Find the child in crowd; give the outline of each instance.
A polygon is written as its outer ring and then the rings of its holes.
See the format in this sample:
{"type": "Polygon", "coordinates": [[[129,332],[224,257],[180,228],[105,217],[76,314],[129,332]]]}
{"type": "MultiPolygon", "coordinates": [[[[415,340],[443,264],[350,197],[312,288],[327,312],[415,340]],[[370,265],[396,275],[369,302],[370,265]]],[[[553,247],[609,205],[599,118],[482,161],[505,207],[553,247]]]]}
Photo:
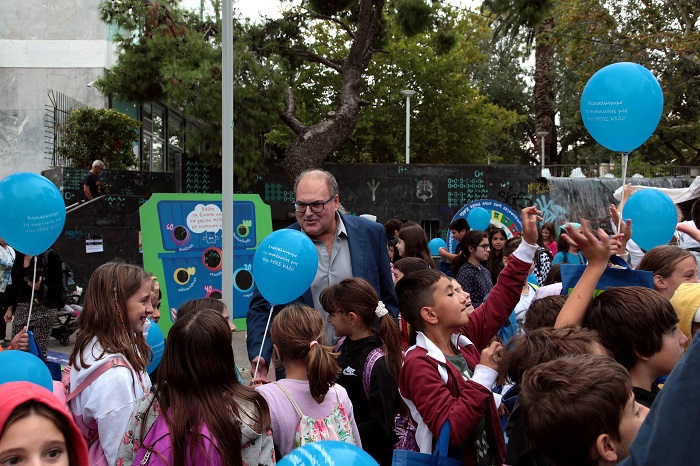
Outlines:
{"type": "Polygon", "coordinates": [[[543,243],[550,251],[553,258],[558,252],[556,232],[556,228],[553,222],[547,222],[542,225],[541,234],[543,243]]]}
{"type": "Polygon", "coordinates": [[[556,327],[569,324],[584,325],[597,331],[603,344],[615,359],[629,371],[637,401],[650,408],[659,389],[653,383],[658,377],[669,374],[682,355],[687,339],[678,328],[678,317],[668,300],[655,290],[639,287],[612,288],[591,299],[597,283],[607,265],[610,254],[609,240],[602,230],[598,232],[602,242],[591,232],[585,219],[582,232],[569,228],[567,236],[590,259],[586,269],[571,293],[557,319],[556,327]]]}
{"type": "Polygon", "coordinates": [[[450,275],[451,263],[458,257],[461,247],[461,242],[463,237],[470,229],[468,222],[465,218],[460,217],[452,222],[449,226],[452,238],[454,239],[457,245],[454,253],[452,253],[445,247],[438,248],[438,254],[441,256],[440,269],[443,273],[450,275]]]}
{"type": "Polygon", "coordinates": [[[502,260],[504,256],[503,247],[508,237],[502,228],[495,227],[488,230],[488,243],[490,247],[487,258],[485,261],[485,266],[491,275],[492,285],[496,284],[498,276],[503,268],[503,264],[502,260]]]}
{"type": "Polygon", "coordinates": [[[541,328],[554,326],[558,315],[566,301],[566,297],[561,295],[552,295],[534,299],[530,305],[526,315],[526,318],[523,324],[523,329],[525,333],[541,328]]]}
{"type": "Polygon", "coordinates": [[[429,268],[435,268],[435,264],[431,255],[428,245],[428,239],[423,229],[417,225],[404,225],[398,233],[398,241],[396,247],[399,253],[402,258],[411,257],[416,257],[422,259],[429,268]]]}
{"type": "MultiPolygon", "coordinates": [[[[524,324],[526,319],[526,314],[532,302],[538,288],[528,282],[526,278],[523,285],[519,301],[504,328],[510,327],[507,332],[500,332],[503,344],[507,344],[508,340],[517,333],[522,333],[524,324]],[[503,335],[507,334],[509,338],[504,340],[503,335]]],[[[503,248],[503,262],[504,268],[507,264],[508,258],[517,248],[521,244],[522,238],[512,238],[507,240],[503,248]]],[[[529,269],[532,273],[534,266],[534,262],[529,269]]]]}
{"type": "Polygon", "coordinates": [[[228,323],[217,309],[200,309],[195,312],[180,314],[170,331],[168,341],[159,368],[157,389],[139,401],[130,419],[119,450],[117,464],[147,464],[150,456],[173,466],[198,465],[275,465],[275,459],[268,407],[262,396],[254,390],[241,384],[231,369],[235,365],[232,347],[232,338],[228,323]]]}
{"type": "Polygon", "coordinates": [[[3,401],[0,405],[0,465],[39,465],[48,464],[58,466],[89,466],[87,447],[84,438],[72,418],[58,398],[44,388],[28,382],[8,382],[0,386],[0,395],[3,401]]]}
{"type": "Polygon", "coordinates": [[[513,386],[503,397],[510,400],[509,406],[515,405],[510,414],[506,428],[508,442],[505,463],[511,465],[522,464],[521,461],[529,464],[525,459],[532,463],[536,458],[538,466],[551,463],[534,449],[525,432],[522,423],[522,413],[516,401],[521,387],[524,372],[540,364],[568,355],[587,354],[605,354],[605,350],[600,343],[596,332],[588,329],[570,326],[557,329],[551,328],[534,329],[530,332],[515,336],[505,348],[499,361],[501,374],[506,375],[513,386]]]}
{"type": "Polygon", "coordinates": [[[670,300],[676,290],[681,283],[700,283],[696,270],[696,258],[688,251],[672,245],[665,245],[652,248],[646,253],[638,265],[637,270],[642,270],[651,271],[654,275],[654,288],[667,299],[670,300]]]}
{"type": "Polygon", "coordinates": [[[406,257],[398,260],[394,265],[394,284],[396,285],[397,282],[407,274],[419,270],[424,270],[428,267],[426,263],[421,259],[417,257],[406,257]]]}
{"type": "Polygon", "coordinates": [[[235,332],[236,328],[231,319],[227,308],[223,301],[213,298],[199,298],[201,299],[190,300],[181,305],[177,314],[177,318],[179,319],[192,312],[196,312],[202,309],[213,309],[219,312],[227,321],[231,332],[235,332]]]}
{"type": "Polygon", "coordinates": [[[538,365],[525,372],[518,401],[522,413],[525,432],[535,448],[554,462],[557,466],[594,465],[604,465],[615,464],[629,456],[630,445],[635,438],[648,412],[646,408],[636,403],[629,376],[623,367],[606,355],[577,355],[564,357],[538,365]]]}
{"type": "Polygon", "coordinates": [[[386,465],[391,463],[394,443],[398,440],[393,430],[395,415],[401,411],[401,402],[398,393],[398,379],[403,357],[398,326],[377,296],[372,286],[362,278],[349,278],[326,289],[320,294],[320,303],[329,314],[328,320],[333,326],[336,336],[343,337],[339,342],[337,362],[342,371],[337,383],[346,389],[353,406],[353,411],[363,447],[379,464],[386,465]],[[380,323],[375,331],[375,320],[380,323]]]}
{"type": "Polygon", "coordinates": [[[115,464],[119,444],[134,406],[151,388],[151,382],[146,370],[151,351],[144,337],[144,328],[147,318],[152,312],[151,301],[152,279],[144,270],[136,266],[120,262],[109,262],[95,269],[86,288],[84,307],[79,319],[80,327],[74,348],[70,356],[70,392],[67,401],[84,437],[96,440],[89,446],[91,458],[105,457],[107,464],[115,464]],[[100,374],[93,381],[91,374],[100,374]]]}
{"type": "Polygon", "coordinates": [[[558,253],[553,258],[552,264],[586,264],[586,258],[578,249],[575,244],[571,244],[567,241],[566,236],[561,236],[571,229],[581,232],[582,228],[581,224],[575,222],[571,222],[559,227],[559,238],[557,244],[558,253]]]}
{"type": "Polygon", "coordinates": [[[533,206],[522,210],[524,241],[511,257],[498,282],[484,304],[469,314],[471,304],[466,297],[455,292],[450,280],[439,272],[430,270],[415,272],[403,278],[396,287],[400,310],[417,331],[417,343],[406,352],[399,380],[400,392],[417,424],[416,440],[421,452],[431,452],[441,429],[446,420],[451,424],[449,447],[460,450],[464,465],[491,464],[502,464],[505,449],[502,431],[491,388],[496,380],[498,364],[493,356],[502,345],[492,340],[517,303],[536,250],[538,210],[533,206]]]}
{"type": "Polygon", "coordinates": [[[285,307],[272,322],[270,335],[277,362],[285,368],[286,378],[279,381],[256,387],[269,404],[274,443],[281,457],[302,444],[324,440],[338,440],[362,446],[354,416],[352,404],[345,389],[335,383],[340,370],[331,347],[324,346],[325,324],[320,312],[302,304],[295,303],[285,307]]]}
{"type": "Polygon", "coordinates": [[[464,234],[460,255],[453,263],[452,269],[452,273],[462,287],[465,292],[469,293],[473,306],[477,307],[483,302],[493,286],[490,273],[481,263],[488,258],[490,246],[489,245],[486,232],[479,230],[472,230],[464,234]]]}
{"type": "Polygon", "coordinates": [[[679,319],[678,327],[683,334],[689,339],[685,345],[686,349],[697,331],[700,329],[700,283],[683,283],[677,289],[670,301],[676,312],[679,319]]]}
{"type": "Polygon", "coordinates": [[[536,286],[543,286],[549,272],[552,266],[553,255],[550,250],[546,246],[542,236],[542,231],[540,228],[540,233],[538,239],[538,244],[539,248],[535,256],[534,268],[532,273],[536,279],[536,286]]]}

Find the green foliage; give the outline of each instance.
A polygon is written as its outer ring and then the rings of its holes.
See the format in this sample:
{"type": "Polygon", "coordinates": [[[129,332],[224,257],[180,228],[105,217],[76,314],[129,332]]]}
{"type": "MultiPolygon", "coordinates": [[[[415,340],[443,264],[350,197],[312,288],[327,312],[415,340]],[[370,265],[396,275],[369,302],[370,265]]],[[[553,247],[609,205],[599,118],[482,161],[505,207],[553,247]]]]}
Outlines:
{"type": "MultiPolygon", "coordinates": [[[[123,2],[104,1],[101,5],[103,17],[133,34],[124,34],[116,40],[120,53],[119,60],[97,84],[106,94],[119,94],[122,98],[136,102],[161,101],[185,115],[192,124],[187,127],[186,149],[189,156],[196,156],[212,166],[221,166],[221,117],[222,113],[221,26],[218,20],[193,14],[179,9],[175,2],[167,1],[162,3],[137,0],[125,7],[123,2]]],[[[249,38],[256,32],[251,24],[234,22],[234,156],[236,183],[245,189],[266,170],[265,159],[270,155],[262,145],[263,137],[279,120],[278,112],[282,105],[282,79],[277,75],[271,62],[258,62],[249,48],[249,38]]]]}
{"type": "Polygon", "coordinates": [[[58,149],[61,156],[67,158],[73,167],[84,168],[90,168],[94,160],[102,160],[110,170],[124,170],[134,166],[136,162],[136,157],[134,151],[134,145],[139,139],[138,129],[141,123],[113,109],[98,109],[86,107],[71,112],[69,120],[61,133],[63,145],[58,149]]]}

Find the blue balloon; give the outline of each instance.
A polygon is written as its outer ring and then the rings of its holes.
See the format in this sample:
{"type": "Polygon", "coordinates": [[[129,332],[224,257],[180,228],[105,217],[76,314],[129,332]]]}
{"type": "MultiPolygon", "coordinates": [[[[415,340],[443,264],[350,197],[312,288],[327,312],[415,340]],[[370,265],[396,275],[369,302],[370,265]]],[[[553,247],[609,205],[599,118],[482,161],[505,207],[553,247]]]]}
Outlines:
{"type": "Polygon", "coordinates": [[[274,232],[263,239],[255,253],[253,261],[253,271],[257,287],[263,297],[272,304],[285,304],[301,296],[309,287],[315,278],[318,266],[318,257],[316,249],[310,238],[305,234],[299,231],[291,229],[283,229],[274,232]]]}
{"type": "Polygon", "coordinates": [[[165,344],[164,336],[161,330],[156,323],[148,319],[151,323],[146,339],[146,341],[153,353],[152,358],[147,367],[147,372],[150,374],[156,369],[161,361],[164,352],[165,344]]]}
{"type": "Polygon", "coordinates": [[[467,221],[471,229],[476,230],[486,230],[490,223],[491,218],[491,214],[485,209],[481,207],[476,207],[467,212],[467,221]]]}
{"type": "Polygon", "coordinates": [[[8,350],[0,352],[0,384],[8,382],[24,381],[33,383],[44,387],[53,392],[53,381],[49,370],[44,362],[36,356],[24,351],[16,350],[8,350]]]}
{"type": "Polygon", "coordinates": [[[0,224],[0,236],[12,247],[27,255],[38,255],[49,249],[62,232],[65,222],[66,215],[65,204],[61,193],[53,183],[44,177],[34,173],[20,172],[8,176],[0,182],[0,203],[3,207],[3,218],[0,224]]]}
{"type": "Polygon", "coordinates": [[[428,244],[429,249],[431,253],[431,255],[436,256],[440,255],[439,254],[439,248],[443,247],[447,247],[445,241],[441,238],[432,238],[428,244]]]}
{"type": "Polygon", "coordinates": [[[642,189],[631,195],[624,205],[622,215],[624,220],[632,219],[632,238],[640,247],[646,251],[656,246],[668,244],[673,237],[678,219],[676,207],[672,200],[664,193],[655,189],[642,189]]]}
{"type": "Polygon", "coordinates": [[[606,66],[594,74],[589,80],[584,89],[580,106],[583,122],[590,135],[600,144],[610,150],[621,152],[629,152],[643,144],[653,133],[661,118],[664,103],[662,90],[660,84],[651,72],[639,64],[626,62],[621,62],[606,66]]]}
{"type": "Polygon", "coordinates": [[[329,440],[325,440],[319,442],[309,443],[294,449],[277,462],[278,466],[378,466],[378,464],[367,452],[356,446],[345,442],[329,440]]]}

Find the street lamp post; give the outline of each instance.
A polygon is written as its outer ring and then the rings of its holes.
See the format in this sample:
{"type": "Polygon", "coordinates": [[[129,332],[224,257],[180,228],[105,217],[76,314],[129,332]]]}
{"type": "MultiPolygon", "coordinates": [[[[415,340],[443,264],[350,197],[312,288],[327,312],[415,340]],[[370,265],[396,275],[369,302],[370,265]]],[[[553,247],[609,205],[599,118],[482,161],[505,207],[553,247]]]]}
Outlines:
{"type": "Polygon", "coordinates": [[[541,160],[542,176],[544,176],[545,162],[545,138],[548,134],[548,132],[546,131],[542,131],[537,133],[540,137],[541,143],[541,160]]]}
{"type": "Polygon", "coordinates": [[[406,146],[405,163],[408,164],[410,163],[410,97],[414,95],[417,91],[409,90],[402,90],[401,94],[406,97],[406,146]]]}

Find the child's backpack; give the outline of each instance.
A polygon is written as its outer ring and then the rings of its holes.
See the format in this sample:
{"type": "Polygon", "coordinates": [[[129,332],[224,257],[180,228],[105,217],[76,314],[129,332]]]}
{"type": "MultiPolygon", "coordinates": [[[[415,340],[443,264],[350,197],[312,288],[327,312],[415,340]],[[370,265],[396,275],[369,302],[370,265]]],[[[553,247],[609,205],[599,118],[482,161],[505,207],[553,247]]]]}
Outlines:
{"type": "MultiPolygon", "coordinates": [[[[141,466],[170,466],[169,460],[172,456],[172,444],[170,432],[164,416],[159,415],[139,446],[134,456],[133,464],[141,466]]],[[[195,453],[195,464],[220,464],[220,456],[218,448],[214,443],[210,436],[208,428],[203,424],[201,433],[203,440],[203,444],[204,450],[195,453]]]]}
{"type": "Polygon", "coordinates": [[[90,466],[107,466],[107,461],[103,449],[99,441],[99,432],[96,423],[88,425],[84,422],[82,416],[73,412],[70,407],[70,401],[74,399],[103,374],[110,369],[116,367],[130,367],[123,358],[117,357],[101,365],[96,369],[81,383],[72,392],[70,389],[70,376],[71,366],[66,366],[63,372],[61,382],[64,388],[66,408],[73,418],[80,430],[88,445],[88,458],[90,466]]]}
{"type": "Polygon", "coordinates": [[[321,419],[314,419],[302,413],[298,405],[284,386],[276,382],[272,382],[279,387],[291,403],[297,413],[300,417],[300,423],[296,430],[294,441],[294,448],[310,443],[326,440],[336,440],[355,445],[354,437],[351,428],[351,424],[345,409],[340,399],[335,386],[332,387],[337,399],[337,406],[333,409],[329,415],[321,419]]]}
{"type": "MultiPolygon", "coordinates": [[[[415,436],[416,427],[411,417],[406,407],[405,413],[399,413],[395,415],[394,422],[394,432],[398,439],[394,445],[394,449],[414,451],[419,451],[415,436]]],[[[363,389],[367,399],[369,400],[370,392],[370,382],[372,370],[374,365],[378,359],[384,356],[383,350],[380,346],[370,351],[365,361],[362,378],[363,389]]]]}

